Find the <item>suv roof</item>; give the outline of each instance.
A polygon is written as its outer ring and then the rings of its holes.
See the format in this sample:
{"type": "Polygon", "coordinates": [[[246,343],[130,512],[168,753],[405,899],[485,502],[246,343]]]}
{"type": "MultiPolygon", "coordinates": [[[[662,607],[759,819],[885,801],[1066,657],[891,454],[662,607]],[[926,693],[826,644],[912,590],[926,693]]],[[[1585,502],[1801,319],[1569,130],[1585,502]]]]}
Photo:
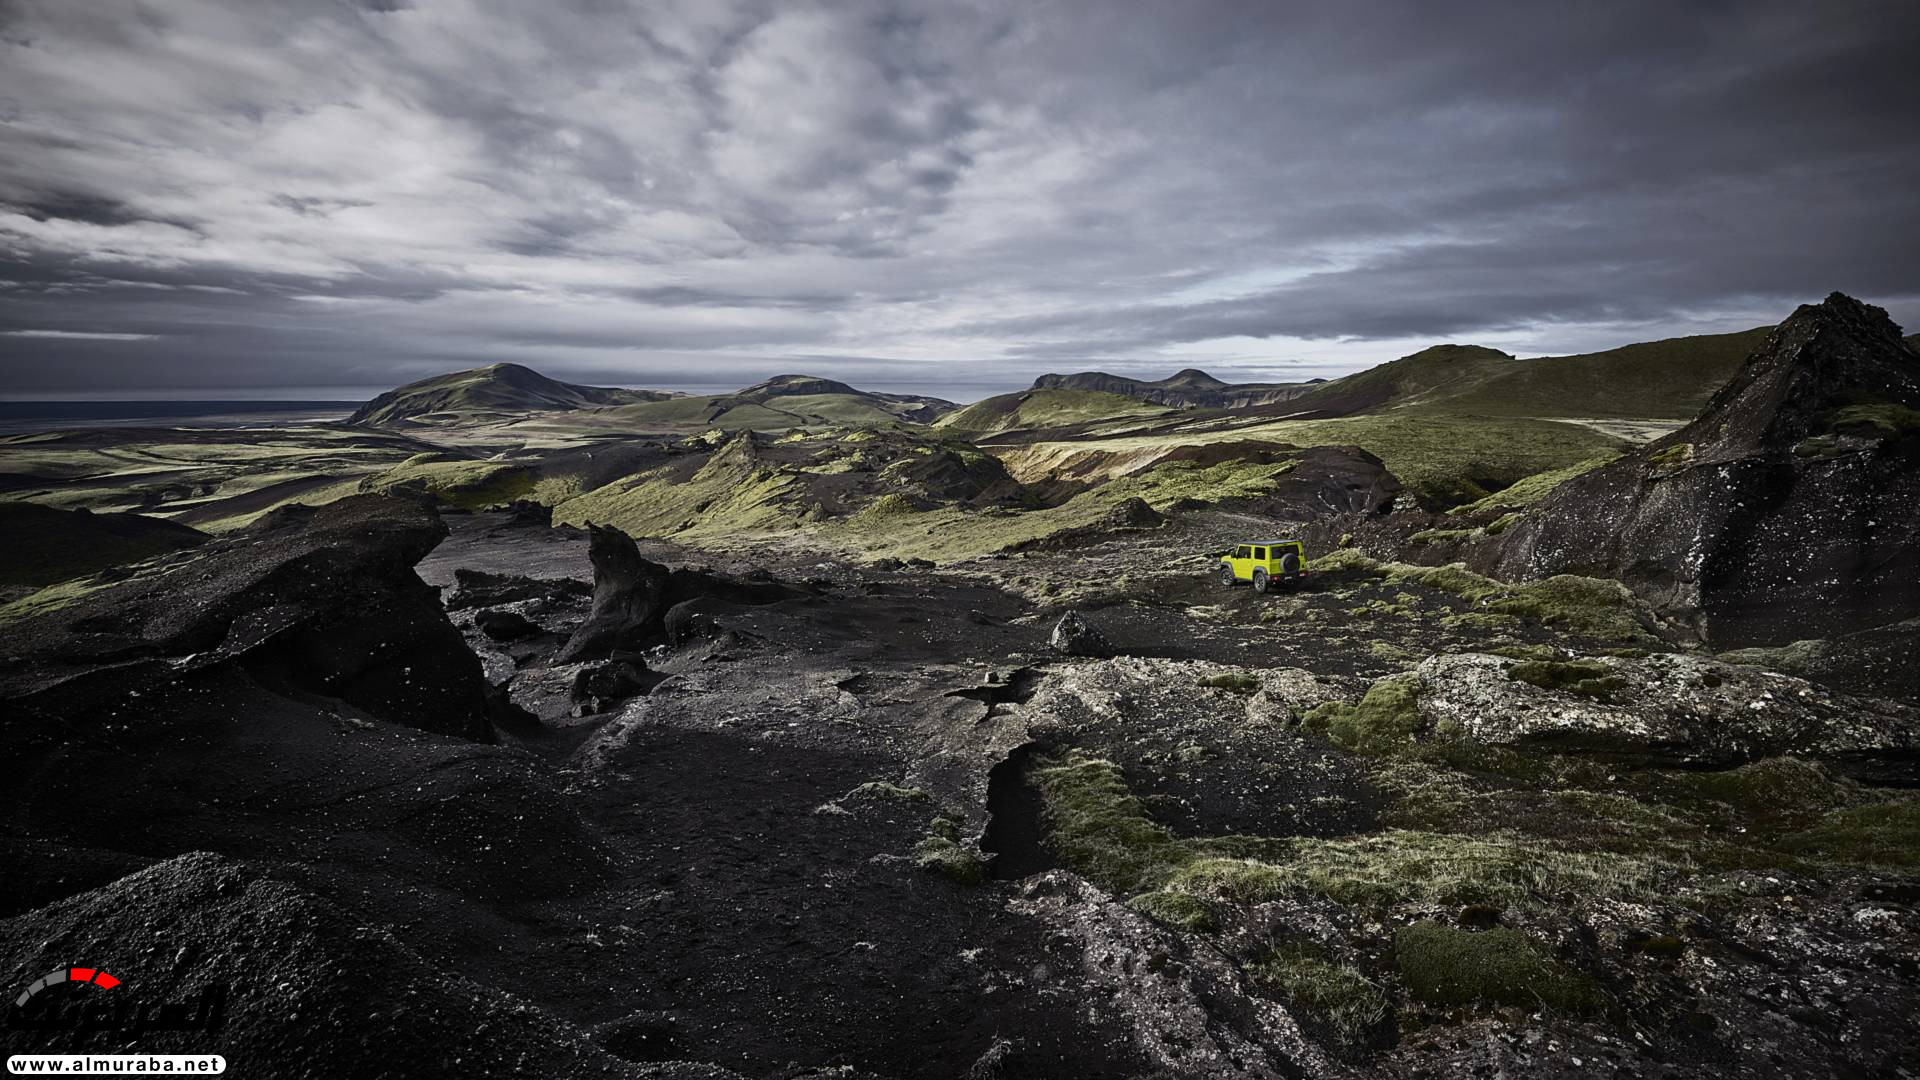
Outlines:
{"type": "Polygon", "coordinates": [[[1240,543],[1252,546],[1277,546],[1301,543],[1296,539],[1274,539],[1270,540],[1259,540],[1245,541],[1240,543]]]}

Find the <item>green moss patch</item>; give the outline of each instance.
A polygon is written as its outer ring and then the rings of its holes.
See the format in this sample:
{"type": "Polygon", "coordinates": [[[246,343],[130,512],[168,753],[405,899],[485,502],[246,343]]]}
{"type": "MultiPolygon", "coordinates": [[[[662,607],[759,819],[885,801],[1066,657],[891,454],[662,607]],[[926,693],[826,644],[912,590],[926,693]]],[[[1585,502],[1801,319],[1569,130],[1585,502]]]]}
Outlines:
{"type": "Polygon", "coordinates": [[[1828,430],[1841,434],[1854,434],[1877,438],[1900,438],[1920,431],[1920,411],[1897,403],[1889,402],[1875,402],[1855,405],[1836,410],[1827,417],[1828,430]]]}
{"type": "MultiPolygon", "coordinates": [[[[1475,501],[1449,510],[1450,514],[1462,515],[1508,511],[1522,511],[1540,502],[1565,482],[1619,459],[1619,453],[1608,453],[1586,458],[1571,465],[1535,473],[1519,480],[1507,487],[1475,501]]],[[[1489,527],[1489,532],[1498,531],[1489,527]]]]}
{"type": "Polygon", "coordinates": [[[1198,682],[1202,686],[1228,690],[1233,692],[1250,694],[1259,690],[1262,684],[1257,677],[1246,673],[1224,673],[1201,678],[1198,682]]]}
{"type": "Polygon", "coordinates": [[[1681,442],[1671,445],[1648,456],[1648,463],[1659,466],[1675,466],[1692,460],[1695,452],[1694,444],[1681,442]]]}
{"type": "Polygon", "coordinates": [[[1476,932],[1450,928],[1427,920],[1397,930],[1394,939],[1394,960],[1413,997],[1430,1004],[1452,1006],[1483,1004],[1540,1007],[1566,1012],[1587,1012],[1600,1004],[1600,993],[1590,980],[1561,966],[1521,932],[1507,927],[1476,932]]]}
{"type": "Polygon", "coordinates": [[[1557,661],[1530,660],[1516,663],[1506,671],[1510,680],[1525,682],[1544,689],[1559,691],[1610,701],[1626,686],[1624,680],[1605,664],[1593,660],[1557,661]]]}
{"type": "Polygon", "coordinates": [[[1363,753],[1386,753],[1409,742],[1426,726],[1416,707],[1419,684],[1416,676],[1401,674],[1376,681],[1357,704],[1330,702],[1315,707],[1302,718],[1304,727],[1348,749],[1363,753]]]}

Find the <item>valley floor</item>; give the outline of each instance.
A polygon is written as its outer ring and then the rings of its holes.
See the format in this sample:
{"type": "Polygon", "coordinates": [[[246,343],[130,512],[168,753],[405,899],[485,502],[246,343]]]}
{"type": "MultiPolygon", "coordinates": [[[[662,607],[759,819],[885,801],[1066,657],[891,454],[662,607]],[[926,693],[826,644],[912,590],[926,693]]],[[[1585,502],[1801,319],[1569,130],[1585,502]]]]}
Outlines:
{"type": "MultiPolygon", "coordinates": [[[[695,630],[646,658],[658,684],[636,698],[582,706],[554,652],[587,609],[579,595],[516,601],[454,613],[493,679],[541,721],[488,748],[343,717],[324,733],[237,684],[205,688],[239,710],[227,720],[194,719],[88,767],[132,803],[110,814],[15,818],[3,956],[24,972],[74,902],[61,898],[180,851],[213,851],[337,906],[351,925],[385,927],[430,967],[500,992],[587,1040],[578,1052],[628,1075],[971,1077],[1597,1075],[1889,1075],[1920,1051],[1910,1019],[1920,995],[1920,886],[1911,875],[1914,802],[1848,755],[1726,758],[1656,740],[1493,747],[1418,728],[1395,694],[1440,693],[1428,657],[1483,656],[1578,677],[1517,686],[1537,710],[1577,715],[1596,700],[1570,683],[1712,661],[1672,653],[1651,630],[1493,613],[1449,581],[1334,560],[1297,592],[1263,596],[1213,581],[1204,555],[1253,525],[1229,513],[1200,513],[1178,523],[947,568],[872,568],[773,547],[727,556],[641,541],[651,559],[805,584],[811,595],[759,606],[715,602],[695,630]],[[1060,656],[1048,636],[1070,608],[1107,636],[1112,658],[1060,656]],[[487,611],[523,614],[536,631],[502,643],[478,627],[487,611]]],[[[430,585],[452,589],[457,571],[590,579],[585,535],[489,514],[452,515],[453,533],[418,566],[430,585]]],[[[1701,666],[1681,693],[1744,692],[1752,669],[1701,666]]],[[[478,1047],[478,1071],[505,1076],[559,1071],[478,1047]]],[[[332,1045],[294,1026],[279,1035],[289,1049],[332,1045]]],[[[1779,694],[1827,692],[1773,675],[1779,694]]]]}

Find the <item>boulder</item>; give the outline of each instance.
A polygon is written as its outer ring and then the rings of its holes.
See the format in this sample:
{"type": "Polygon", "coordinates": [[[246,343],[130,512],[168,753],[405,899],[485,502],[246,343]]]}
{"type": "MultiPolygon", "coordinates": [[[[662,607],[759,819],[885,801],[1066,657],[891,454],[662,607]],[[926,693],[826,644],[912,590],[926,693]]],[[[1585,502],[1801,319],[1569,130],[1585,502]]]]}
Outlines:
{"type": "Polygon", "coordinates": [[[86,594],[74,603],[6,628],[21,662],[0,679],[0,698],[58,714],[71,714],[138,691],[143,682],[165,681],[216,664],[237,664],[265,686],[338,699],[379,718],[429,731],[478,739],[491,738],[482,666],[413,568],[448,532],[431,506],[401,499],[361,494],[319,507],[282,507],[236,537],[209,543],[181,565],[86,594]]]}
{"type": "Polygon", "coordinates": [[[1098,658],[1113,656],[1114,647],[1107,637],[1078,611],[1069,611],[1057,623],[1050,636],[1049,645],[1055,651],[1069,656],[1098,658]]]}
{"type": "Polygon", "coordinates": [[[487,607],[538,599],[558,600],[590,597],[593,588],[584,582],[569,578],[539,578],[509,574],[498,574],[458,567],[454,572],[455,586],[447,598],[446,607],[450,611],[487,607]]]}
{"type": "Polygon", "coordinates": [[[1781,753],[1814,756],[1875,771],[1884,764],[1911,760],[1920,743],[1920,710],[1886,701],[1835,694],[1799,678],[1685,654],[1658,654],[1640,659],[1600,657],[1568,662],[1524,662],[1486,654],[1435,655],[1418,666],[1416,708],[1432,729],[1492,745],[1531,751],[1575,753],[1635,765],[1722,768],[1781,753]]]}
{"type": "Polygon", "coordinates": [[[623,659],[599,661],[583,665],[574,676],[569,693],[571,700],[580,706],[583,715],[603,712],[623,700],[647,692],[661,677],[650,671],[644,662],[636,656],[623,659]]]}
{"type": "Polygon", "coordinates": [[[1562,485],[1502,537],[1492,567],[1501,578],[1530,579],[1565,573],[1618,578],[1640,593],[1662,614],[1721,646],[1781,644],[1799,638],[1828,637],[1920,616],[1920,441],[1920,361],[1882,310],[1836,293],[1820,304],[1803,306],[1777,328],[1692,424],[1562,485]]]}
{"type": "Polygon", "coordinates": [[[1103,518],[1103,524],[1109,529],[1125,529],[1158,528],[1169,520],[1136,495],[1127,499],[1110,509],[1103,518]]]}
{"type": "Polygon", "coordinates": [[[520,613],[508,610],[485,610],[475,616],[475,626],[487,637],[496,641],[509,641],[522,639],[540,633],[541,628],[520,613]]]}

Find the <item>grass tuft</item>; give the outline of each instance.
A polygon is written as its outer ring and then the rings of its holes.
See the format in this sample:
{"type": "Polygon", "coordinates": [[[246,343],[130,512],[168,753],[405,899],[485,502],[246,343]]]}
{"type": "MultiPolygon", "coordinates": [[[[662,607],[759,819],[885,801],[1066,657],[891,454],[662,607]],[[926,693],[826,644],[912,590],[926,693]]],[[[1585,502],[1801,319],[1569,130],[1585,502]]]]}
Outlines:
{"type": "Polygon", "coordinates": [[[1352,965],[1332,963],[1308,947],[1295,945],[1277,948],[1270,956],[1248,968],[1255,980],[1279,990],[1293,1007],[1327,1023],[1344,1043],[1357,1043],[1386,1019],[1388,1005],[1385,994],[1352,965]]]}
{"type": "Polygon", "coordinates": [[[913,862],[922,869],[939,873],[958,883],[965,885],[982,885],[987,879],[987,864],[980,854],[945,836],[930,835],[920,841],[913,850],[913,862]]]}
{"type": "Polygon", "coordinates": [[[1218,931],[1211,905],[1199,897],[1186,893],[1155,891],[1140,894],[1132,898],[1126,905],[1131,909],[1169,927],[1190,933],[1210,934],[1218,931]]]}

